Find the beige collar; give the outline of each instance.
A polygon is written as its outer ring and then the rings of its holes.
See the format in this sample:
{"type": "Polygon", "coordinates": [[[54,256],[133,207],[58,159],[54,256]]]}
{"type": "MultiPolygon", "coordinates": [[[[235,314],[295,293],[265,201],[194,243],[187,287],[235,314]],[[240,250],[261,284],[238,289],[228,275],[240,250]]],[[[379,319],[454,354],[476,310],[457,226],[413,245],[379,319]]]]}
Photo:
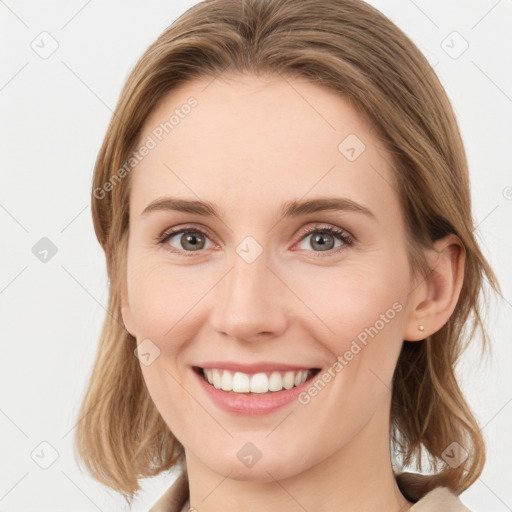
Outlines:
{"type": "MultiPolygon", "coordinates": [[[[460,500],[456,494],[446,487],[432,488],[432,480],[430,476],[417,473],[404,472],[400,471],[395,474],[397,485],[406,498],[415,504],[409,510],[413,512],[452,512],[471,512],[460,500]]],[[[188,475],[183,471],[173,484],[152,507],[148,512],[189,512],[189,503],[188,475]]]]}

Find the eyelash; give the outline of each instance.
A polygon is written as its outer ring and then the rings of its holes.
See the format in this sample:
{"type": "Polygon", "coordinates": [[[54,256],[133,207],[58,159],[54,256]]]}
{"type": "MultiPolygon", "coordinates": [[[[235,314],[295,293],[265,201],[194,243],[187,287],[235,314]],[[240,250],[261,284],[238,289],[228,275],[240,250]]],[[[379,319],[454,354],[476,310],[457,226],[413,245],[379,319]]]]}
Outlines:
{"type": "MultiPolygon", "coordinates": [[[[343,245],[335,249],[331,249],[326,251],[310,251],[318,255],[314,257],[325,257],[320,253],[324,252],[328,255],[337,254],[346,248],[354,245],[355,240],[349,233],[342,229],[329,225],[317,225],[300,230],[299,234],[300,237],[299,242],[300,242],[309,235],[313,233],[329,234],[335,237],[343,243],[343,245]]],[[[167,243],[171,238],[178,234],[193,233],[200,233],[208,238],[208,234],[200,228],[190,226],[182,228],[169,230],[165,232],[157,238],[157,242],[162,245],[167,243]]],[[[201,251],[179,251],[174,248],[168,250],[173,253],[183,253],[187,256],[192,256],[201,251]]]]}

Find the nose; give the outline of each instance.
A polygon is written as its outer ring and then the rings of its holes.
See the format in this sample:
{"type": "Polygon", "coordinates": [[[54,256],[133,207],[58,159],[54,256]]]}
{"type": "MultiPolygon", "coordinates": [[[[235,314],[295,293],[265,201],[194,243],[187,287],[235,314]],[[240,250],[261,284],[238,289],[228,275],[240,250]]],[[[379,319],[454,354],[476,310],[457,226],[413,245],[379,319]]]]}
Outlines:
{"type": "Polygon", "coordinates": [[[211,319],[212,327],[219,333],[242,342],[255,342],[281,336],[286,329],[289,318],[288,313],[292,294],[288,291],[283,283],[269,266],[265,251],[254,261],[249,263],[235,253],[232,266],[227,275],[217,284],[214,295],[214,303],[211,319]]]}

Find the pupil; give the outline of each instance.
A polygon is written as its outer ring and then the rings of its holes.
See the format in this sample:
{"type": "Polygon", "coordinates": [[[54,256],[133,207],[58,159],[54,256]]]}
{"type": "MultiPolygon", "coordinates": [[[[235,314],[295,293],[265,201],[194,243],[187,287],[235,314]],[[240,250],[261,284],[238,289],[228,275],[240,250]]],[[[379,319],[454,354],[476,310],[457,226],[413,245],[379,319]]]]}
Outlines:
{"type": "Polygon", "coordinates": [[[315,235],[313,238],[312,246],[314,247],[315,244],[318,244],[318,247],[322,250],[328,250],[332,248],[334,244],[332,238],[334,238],[330,235],[320,234],[315,235]],[[325,237],[330,237],[332,241],[325,241],[325,237]]]}
{"type": "Polygon", "coordinates": [[[191,244],[191,248],[195,250],[202,248],[201,244],[203,243],[204,246],[204,241],[201,236],[197,236],[196,234],[186,234],[185,237],[185,244],[182,244],[185,249],[186,247],[187,249],[186,244],[191,244]]]}

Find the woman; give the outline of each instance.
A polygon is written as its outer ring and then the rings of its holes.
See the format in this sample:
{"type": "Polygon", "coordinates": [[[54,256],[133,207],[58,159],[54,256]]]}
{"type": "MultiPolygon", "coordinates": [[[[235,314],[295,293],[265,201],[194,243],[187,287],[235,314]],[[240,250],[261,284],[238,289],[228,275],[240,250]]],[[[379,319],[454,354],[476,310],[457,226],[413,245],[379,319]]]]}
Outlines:
{"type": "Polygon", "coordinates": [[[172,468],[181,470],[180,477],[151,511],[310,510],[453,511],[468,510],[457,497],[481,475],[485,459],[484,439],[455,379],[455,363],[478,327],[487,341],[478,303],[484,277],[496,291],[500,286],[474,239],[466,156],[451,105],[433,69],[412,42],[381,13],[360,0],[211,0],[195,5],[166,30],[144,54],[128,78],[97,159],[92,204],[95,232],[106,254],[110,285],[110,302],[90,383],[82,406],[76,440],[79,454],[94,477],[131,499],[139,488],[138,480],[172,468]],[[421,455],[427,455],[434,474],[407,473],[403,468],[414,463],[421,472],[421,455]]]}

